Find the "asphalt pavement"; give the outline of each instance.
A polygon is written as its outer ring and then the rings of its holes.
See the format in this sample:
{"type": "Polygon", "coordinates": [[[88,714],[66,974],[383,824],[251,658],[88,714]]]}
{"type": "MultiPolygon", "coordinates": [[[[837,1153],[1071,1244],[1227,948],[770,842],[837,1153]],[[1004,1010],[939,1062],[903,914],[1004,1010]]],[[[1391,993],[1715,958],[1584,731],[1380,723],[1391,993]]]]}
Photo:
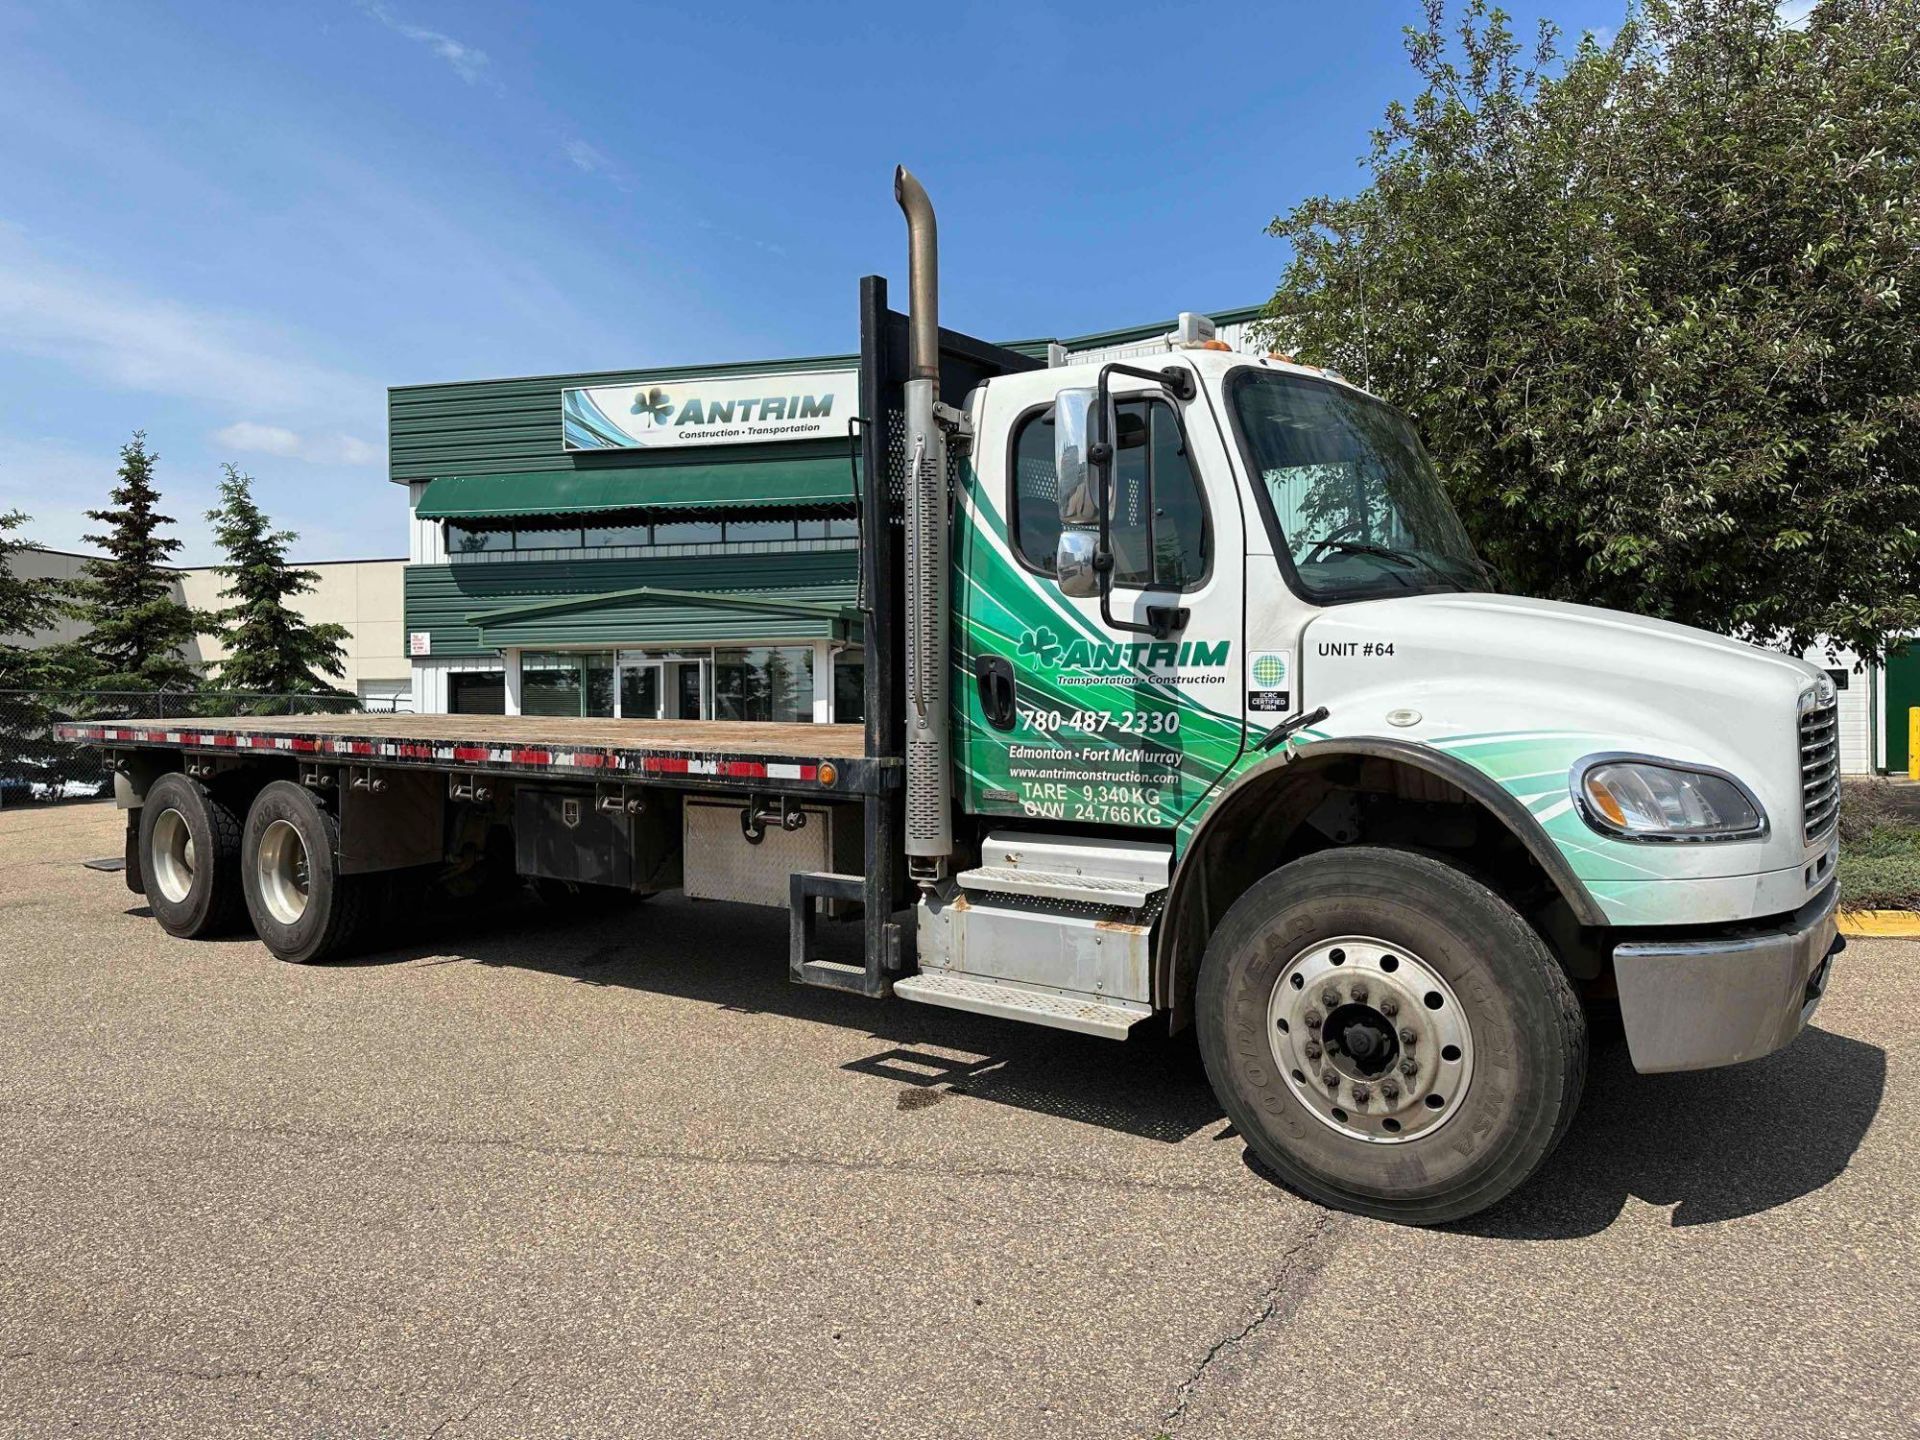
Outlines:
{"type": "Polygon", "coordinates": [[[1812,1028],[1784,1054],[1728,1071],[1641,1078],[1617,1041],[1599,1047],[1581,1116],[1540,1177],[1499,1209],[1447,1230],[1415,1231],[1329,1213],[1270,1183],[1223,1120],[1188,1044],[1100,1041],[900,1003],[880,1004],[789,985],[784,913],[669,899],[568,925],[535,908],[429,928],[359,962],[312,968],[277,963],[253,940],[169,940],[120,880],[81,863],[120,852],[120,817],[105,805],[0,810],[0,1436],[1394,1436],[1407,1435],[1920,1436],[1920,942],[1854,940],[1812,1028]]]}

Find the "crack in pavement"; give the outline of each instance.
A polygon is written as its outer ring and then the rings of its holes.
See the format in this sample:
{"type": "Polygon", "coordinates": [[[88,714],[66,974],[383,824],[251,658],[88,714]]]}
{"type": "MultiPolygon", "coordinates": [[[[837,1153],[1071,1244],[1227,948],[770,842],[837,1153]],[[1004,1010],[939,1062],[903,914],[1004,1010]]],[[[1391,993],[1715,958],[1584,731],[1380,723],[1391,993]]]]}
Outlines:
{"type": "Polygon", "coordinates": [[[1215,1341],[1175,1392],[1176,1400],[1162,1418],[1162,1433],[1169,1435],[1184,1417],[1197,1387],[1221,1354],[1247,1343],[1262,1328],[1291,1309],[1291,1303],[1303,1299],[1354,1217],[1325,1210],[1320,1212],[1306,1234],[1283,1252],[1275,1278],[1262,1292],[1258,1309],[1244,1325],[1215,1341]]]}

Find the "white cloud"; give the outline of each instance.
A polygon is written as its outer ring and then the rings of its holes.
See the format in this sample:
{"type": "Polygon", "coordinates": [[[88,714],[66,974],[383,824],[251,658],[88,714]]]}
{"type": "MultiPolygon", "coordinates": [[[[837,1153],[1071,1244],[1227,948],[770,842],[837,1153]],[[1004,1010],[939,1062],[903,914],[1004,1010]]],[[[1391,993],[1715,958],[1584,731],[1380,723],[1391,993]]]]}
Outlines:
{"type": "Polygon", "coordinates": [[[328,428],[363,425],[383,414],[383,390],[378,383],[301,358],[292,337],[252,320],[132,292],[104,278],[43,262],[12,231],[0,226],[0,350],[65,365],[86,380],[115,389],[219,403],[224,408],[331,422],[328,428]]]}
{"type": "Polygon", "coordinates": [[[477,83],[489,75],[490,57],[484,52],[444,33],[402,21],[378,0],[361,0],[360,8],[373,19],[404,38],[426,46],[438,57],[450,66],[461,79],[469,84],[477,83]]]}
{"type": "Polygon", "coordinates": [[[381,464],[385,457],[379,447],[347,434],[306,435],[286,427],[241,420],[215,431],[210,439],[224,452],[261,454],[327,465],[364,466],[381,464]]]}

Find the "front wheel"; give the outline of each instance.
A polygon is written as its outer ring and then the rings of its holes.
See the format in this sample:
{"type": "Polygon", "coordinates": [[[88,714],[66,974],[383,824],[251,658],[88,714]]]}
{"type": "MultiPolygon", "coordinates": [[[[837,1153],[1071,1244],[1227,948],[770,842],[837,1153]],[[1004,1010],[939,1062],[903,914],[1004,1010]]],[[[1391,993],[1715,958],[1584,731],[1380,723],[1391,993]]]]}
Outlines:
{"type": "Polygon", "coordinates": [[[1551,952],[1517,912],[1489,888],[1430,856],[1372,847],[1353,847],[1306,856],[1259,881],[1230,909],[1210,943],[1198,981],[1197,1012],[1202,1053],[1217,1096],[1249,1146],[1287,1185],[1328,1206],[1406,1223],[1431,1224],[1462,1218],[1497,1202],[1526,1181],[1550,1154],[1572,1120],[1585,1076],[1586,1034],[1579,1001],[1551,952]]]}

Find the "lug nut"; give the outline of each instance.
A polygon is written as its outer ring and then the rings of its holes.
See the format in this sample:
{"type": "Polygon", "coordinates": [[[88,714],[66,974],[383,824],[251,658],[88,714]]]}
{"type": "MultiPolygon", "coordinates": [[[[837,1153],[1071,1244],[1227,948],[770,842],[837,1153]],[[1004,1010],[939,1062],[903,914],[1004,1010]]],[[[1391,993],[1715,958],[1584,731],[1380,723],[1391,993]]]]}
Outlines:
{"type": "Polygon", "coordinates": [[[1401,1090],[1396,1082],[1390,1080],[1383,1083],[1381,1089],[1383,1098],[1390,1102],[1398,1099],[1401,1090]]]}
{"type": "Polygon", "coordinates": [[[1403,1045],[1411,1046],[1417,1043],[1418,1036],[1411,1027],[1399,1027],[1398,1037],[1403,1045]]]}
{"type": "Polygon", "coordinates": [[[1380,1003],[1378,1008],[1384,1016],[1391,1018],[1398,1014],[1398,1002],[1391,998],[1384,998],[1380,1003]]]}
{"type": "Polygon", "coordinates": [[[1305,1014],[1303,1018],[1305,1026],[1309,1029],[1316,1029],[1321,1025],[1322,1017],[1318,1011],[1310,1009],[1305,1014]]]}
{"type": "Polygon", "coordinates": [[[1352,1095],[1355,1102],[1359,1104],[1364,1104],[1369,1100],[1371,1092],[1370,1087],[1363,1083],[1355,1083],[1352,1088],[1352,1095]]]}
{"type": "Polygon", "coordinates": [[[1401,1073],[1404,1077],[1411,1078],[1417,1074],[1418,1070],[1417,1062],[1413,1058],[1409,1057],[1402,1060],[1399,1067],[1401,1073]]]}
{"type": "Polygon", "coordinates": [[[1351,998],[1356,1002],[1363,1002],[1367,999],[1368,991],[1364,984],[1356,983],[1350,989],[1351,998]]]}
{"type": "Polygon", "coordinates": [[[1321,998],[1324,1004],[1330,1009],[1339,1005],[1341,998],[1337,989],[1330,987],[1323,991],[1321,998]]]}
{"type": "Polygon", "coordinates": [[[1320,1045],[1316,1043],[1309,1043],[1305,1048],[1306,1058],[1310,1061],[1316,1061],[1321,1058],[1322,1053],[1322,1049],[1320,1045]]]}
{"type": "Polygon", "coordinates": [[[1330,1068],[1322,1074],[1323,1083],[1329,1087],[1337,1089],[1339,1081],[1338,1073],[1330,1068]]]}

